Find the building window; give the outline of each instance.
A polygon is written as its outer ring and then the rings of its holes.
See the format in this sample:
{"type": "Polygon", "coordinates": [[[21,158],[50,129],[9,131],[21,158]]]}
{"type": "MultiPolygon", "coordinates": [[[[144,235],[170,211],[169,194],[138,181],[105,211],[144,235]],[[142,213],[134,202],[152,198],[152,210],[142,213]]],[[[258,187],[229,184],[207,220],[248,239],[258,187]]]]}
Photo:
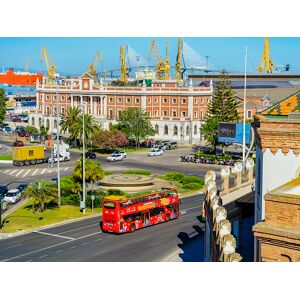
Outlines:
{"type": "Polygon", "coordinates": [[[118,109],[118,119],[120,119],[122,112],[122,110],[120,109],[118,109]]]}
{"type": "Polygon", "coordinates": [[[163,103],[167,103],[168,101],[165,97],[163,100],[163,103]]]}
{"type": "Polygon", "coordinates": [[[174,98],[173,100],[172,98],[172,103],[175,104],[176,104],[177,100],[174,98]]]}
{"type": "Polygon", "coordinates": [[[139,104],[140,103],[140,99],[138,98],[136,98],[135,101],[136,104],[139,104]]]}
{"type": "Polygon", "coordinates": [[[194,104],[197,104],[197,99],[195,97],[194,102],[194,104]]]}
{"type": "Polygon", "coordinates": [[[190,127],[188,125],[186,128],[186,135],[188,136],[190,133],[190,127]]]}
{"type": "Polygon", "coordinates": [[[177,111],[175,110],[172,111],[172,116],[175,117],[177,117],[177,111]]]}
{"type": "Polygon", "coordinates": [[[201,98],[201,104],[203,104],[203,98],[201,98]]]}
{"type": "Polygon", "coordinates": [[[46,107],[46,114],[49,115],[50,115],[50,108],[48,107],[46,107]]]}
{"type": "Polygon", "coordinates": [[[111,109],[109,109],[109,118],[112,119],[113,117],[113,110],[111,109]]]}
{"type": "Polygon", "coordinates": [[[46,128],[50,129],[48,128],[50,128],[50,123],[48,118],[46,121],[46,128]]]}
{"type": "Polygon", "coordinates": [[[32,126],[35,126],[35,120],[33,116],[32,119],[32,126]]]}
{"type": "Polygon", "coordinates": [[[251,119],[252,117],[252,111],[250,110],[248,110],[247,113],[248,118],[251,119]]]}
{"type": "Polygon", "coordinates": [[[194,118],[197,118],[197,111],[195,111],[194,114],[194,118]]]}
{"type": "Polygon", "coordinates": [[[158,101],[158,98],[155,98],[155,102],[157,105],[158,101]]]}
{"type": "Polygon", "coordinates": [[[122,103],[122,98],[118,98],[118,103],[122,103]]]}
{"type": "Polygon", "coordinates": [[[156,116],[158,116],[158,111],[156,109],[154,112],[155,117],[156,116]]]}
{"type": "Polygon", "coordinates": [[[168,135],[168,127],[166,124],[164,127],[164,135],[168,135]]]}
{"type": "Polygon", "coordinates": [[[209,105],[210,100],[208,97],[207,102],[209,105]]]}
{"type": "Polygon", "coordinates": [[[148,98],[148,104],[151,104],[151,100],[152,99],[148,98]]]}
{"type": "Polygon", "coordinates": [[[130,98],[127,98],[126,101],[126,103],[130,103],[131,102],[130,98]]]}
{"type": "Polygon", "coordinates": [[[54,115],[58,114],[57,113],[57,107],[54,107],[54,115]]]}
{"type": "Polygon", "coordinates": [[[178,134],[178,128],[175,124],[173,132],[174,136],[177,136],[178,134]]]}
{"type": "Polygon", "coordinates": [[[165,109],[163,112],[163,116],[167,116],[167,111],[165,109]]]}
{"type": "Polygon", "coordinates": [[[61,113],[63,116],[65,112],[65,108],[63,106],[61,109],[61,113]]]}
{"type": "Polygon", "coordinates": [[[43,125],[42,124],[42,120],[43,119],[39,118],[39,126],[43,125]]]}
{"type": "Polygon", "coordinates": [[[159,134],[159,126],[157,125],[155,125],[155,133],[158,134],[159,134]]]}
{"type": "Polygon", "coordinates": [[[109,103],[113,103],[113,98],[109,98],[109,103]]]}
{"type": "Polygon", "coordinates": [[[182,99],[182,104],[186,104],[186,99],[182,99]]]}
{"type": "Polygon", "coordinates": [[[56,100],[56,96],[54,94],[53,99],[56,100]]]}
{"type": "Polygon", "coordinates": [[[61,96],[61,100],[65,100],[65,97],[63,96],[61,96]]]}
{"type": "Polygon", "coordinates": [[[49,95],[47,95],[46,98],[46,100],[49,100],[49,95]]]}
{"type": "Polygon", "coordinates": [[[184,111],[181,112],[181,117],[186,117],[186,112],[184,111]]]}
{"type": "Polygon", "coordinates": [[[149,111],[147,113],[149,117],[152,117],[152,113],[153,112],[149,111]]]}
{"type": "Polygon", "coordinates": [[[200,120],[204,119],[203,118],[203,111],[200,111],[200,120]]]}
{"type": "Polygon", "coordinates": [[[55,118],[54,123],[54,128],[57,128],[57,120],[55,118]]]}
{"type": "Polygon", "coordinates": [[[42,99],[42,94],[40,94],[40,99],[42,99]]]}
{"type": "Polygon", "coordinates": [[[197,125],[195,125],[194,128],[194,135],[197,135],[197,125]]]}

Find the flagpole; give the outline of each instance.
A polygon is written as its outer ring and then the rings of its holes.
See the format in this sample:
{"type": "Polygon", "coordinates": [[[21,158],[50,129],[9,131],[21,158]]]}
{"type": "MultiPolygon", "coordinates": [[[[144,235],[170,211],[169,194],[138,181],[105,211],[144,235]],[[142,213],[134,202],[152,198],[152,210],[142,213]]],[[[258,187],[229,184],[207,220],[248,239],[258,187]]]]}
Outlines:
{"type": "Polygon", "coordinates": [[[246,79],[247,65],[247,47],[245,47],[245,66],[244,83],[244,98],[243,115],[243,166],[245,170],[245,166],[246,146],[245,140],[246,130],[246,83],[247,77],[246,79]]]}

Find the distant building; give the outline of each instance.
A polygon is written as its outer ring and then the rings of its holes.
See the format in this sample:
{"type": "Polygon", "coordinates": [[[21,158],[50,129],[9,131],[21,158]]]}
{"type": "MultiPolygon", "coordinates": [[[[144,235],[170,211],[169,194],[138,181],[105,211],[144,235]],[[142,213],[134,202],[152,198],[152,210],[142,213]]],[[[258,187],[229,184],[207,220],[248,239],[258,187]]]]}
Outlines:
{"type": "MultiPolygon", "coordinates": [[[[109,86],[95,80],[95,78],[86,73],[77,79],[67,79],[58,86],[58,107],[60,115],[64,117],[67,107],[80,107],[81,103],[84,103],[86,112],[92,115],[101,123],[103,128],[109,128],[110,125],[117,122],[122,112],[129,107],[139,107],[149,114],[155,133],[154,139],[164,140],[165,139],[178,141],[180,143],[196,143],[202,140],[200,129],[206,115],[208,105],[211,100],[213,92],[213,88],[212,84],[208,86],[194,87],[191,84],[187,86],[177,86],[176,81],[158,81],[153,80],[151,86],[147,87],[145,83],[140,86],[130,86],[126,87],[114,86],[109,86]]],[[[37,83],[36,91],[37,105],[35,110],[31,112],[29,119],[29,124],[38,127],[43,124],[50,129],[50,132],[55,132],[57,127],[56,120],[56,87],[52,85],[47,85],[45,78],[42,82],[37,83]]]]}
{"type": "MultiPolygon", "coordinates": [[[[261,260],[265,261],[270,260],[283,260],[286,255],[295,261],[295,256],[290,254],[286,254],[287,248],[295,249],[299,260],[300,254],[299,249],[300,231],[299,204],[300,194],[297,189],[292,192],[293,196],[289,196],[288,187],[283,185],[300,176],[300,90],[255,116],[253,125],[256,138],[256,163],[255,204],[255,222],[260,224],[254,225],[255,238],[255,252],[257,261],[261,260]],[[279,241],[291,231],[298,234],[293,236],[289,235],[290,240],[286,239],[286,245],[279,241]],[[273,250],[270,253],[270,246],[273,250]],[[294,195],[298,193],[298,198],[294,195]],[[269,229],[274,225],[274,229],[269,229]]],[[[292,186],[296,184],[293,180],[292,186]]]]}

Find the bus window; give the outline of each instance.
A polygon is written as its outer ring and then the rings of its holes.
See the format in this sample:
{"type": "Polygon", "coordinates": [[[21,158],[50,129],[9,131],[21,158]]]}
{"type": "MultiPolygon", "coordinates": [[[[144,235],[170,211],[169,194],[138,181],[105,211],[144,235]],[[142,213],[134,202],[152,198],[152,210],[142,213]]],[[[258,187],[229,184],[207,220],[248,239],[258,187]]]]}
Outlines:
{"type": "Polygon", "coordinates": [[[111,202],[108,201],[104,202],[104,208],[111,209],[115,209],[116,205],[114,202],[111,202]]]}

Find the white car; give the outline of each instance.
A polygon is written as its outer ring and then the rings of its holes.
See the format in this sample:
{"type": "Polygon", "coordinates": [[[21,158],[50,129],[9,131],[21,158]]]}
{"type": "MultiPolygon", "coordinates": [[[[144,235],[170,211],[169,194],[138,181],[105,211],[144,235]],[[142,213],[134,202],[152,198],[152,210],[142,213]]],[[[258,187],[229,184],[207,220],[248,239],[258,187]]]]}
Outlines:
{"type": "Polygon", "coordinates": [[[159,156],[164,154],[162,153],[164,153],[162,149],[152,149],[149,153],[148,151],[148,156],[159,156]]]}
{"type": "Polygon", "coordinates": [[[122,158],[126,158],[126,152],[124,151],[119,150],[115,150],[112,154],[113,155],[120,154],[124,157],[122,158]]]}
{"type": "Polygon", "coordinates": [[[21,192],[17,189],[11,189],[13,190],[9,190],[6,194],[3,200],[4,201],[8,203],[15,203],[20,200],[21,196],[21,192]]]}
{"type": "MultiPolygon", "coordinates": [[[[52,163],[52,160],[54,164],[55,163],[57,162],[57,157],[52,157],[54,158],[50,157],[48,160],[48,163],[52,163]]],[[[59,159],[60,162],[62,162],[70,160],[68,157],[66,157],[60,156],[59,159]]]]}
{"type": "Polygon", "coordinates": [[[124,159],[124,155],[122,154],[112,154],[111,156],[107,157],[107,160],[112,162],[116,161],[120,161],[124,159]]]}

